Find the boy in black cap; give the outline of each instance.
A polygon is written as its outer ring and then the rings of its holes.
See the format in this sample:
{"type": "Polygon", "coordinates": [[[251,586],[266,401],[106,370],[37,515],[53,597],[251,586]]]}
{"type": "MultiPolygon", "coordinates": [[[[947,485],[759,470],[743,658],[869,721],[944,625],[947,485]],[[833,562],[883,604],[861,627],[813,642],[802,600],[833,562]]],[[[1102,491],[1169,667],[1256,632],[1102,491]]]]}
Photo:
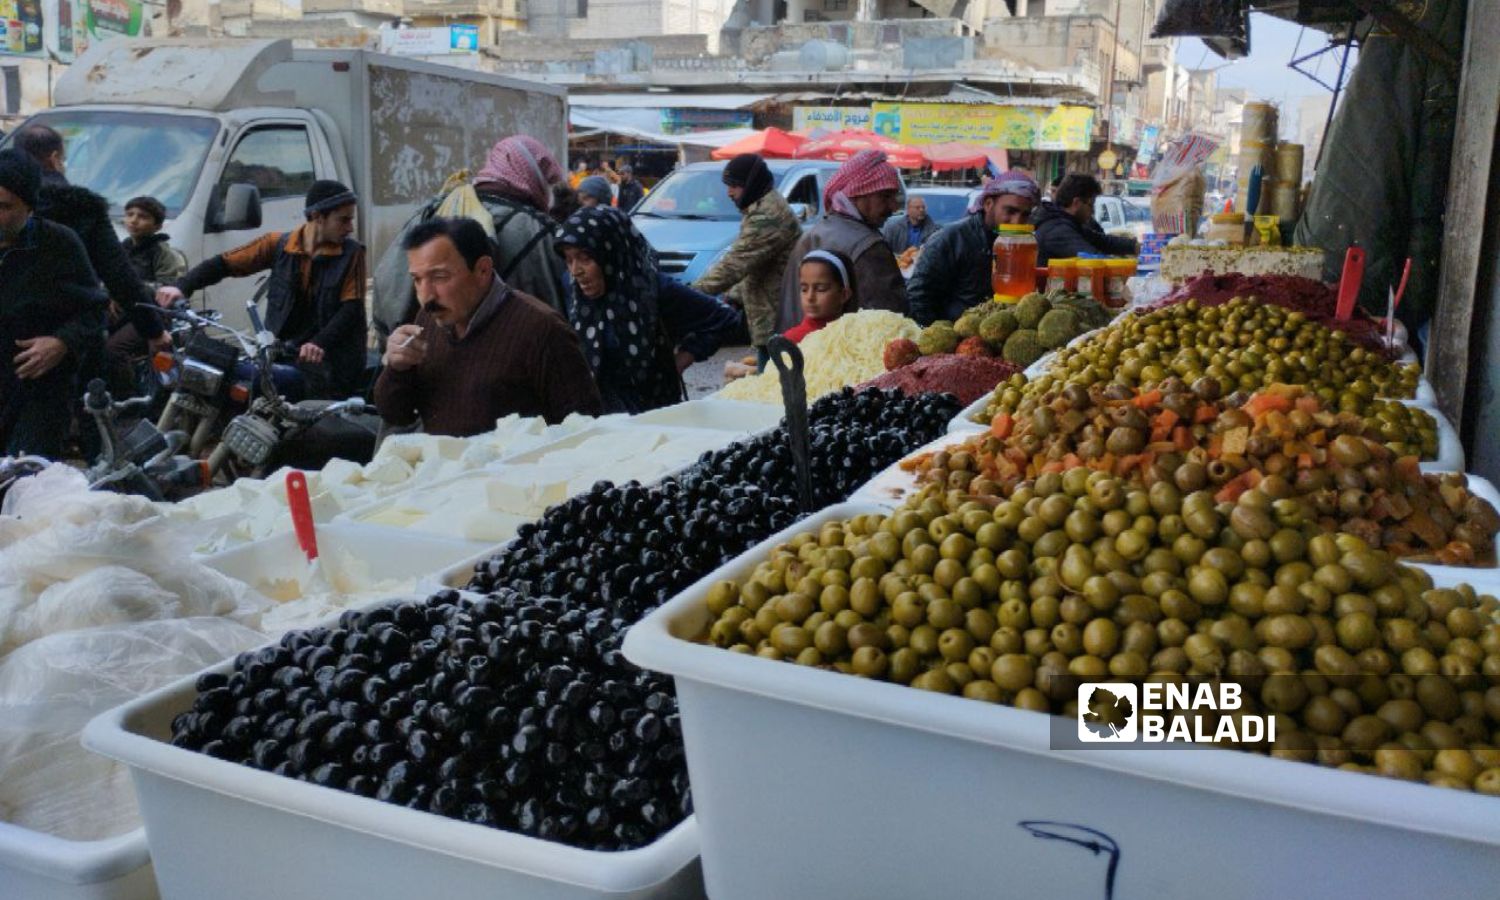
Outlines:
{"type": "Polygon", "coordinates": [[[166,210],[163,204],[154,197],[143,196],[133,198],[125,203],[123,223],[128,236],[120,242],[137,274],[153,291],[160,285],[173,283],[184,275],[188,268],[186,259],[181,252],[169,246],[169,236],[161,231],[166,217],[166,210]]]}
{"type": "Polygon", "coordinates": [[[164,307],[230,277],[244,277],[270,270],[264,324],[279,340],[298,345],[298,366],[327,366],[329,396],[345,396],[356,388],[364,363],[367,339],[364,297],[366,271],[364,247],[352,238],[357,198],[351,190],[337,181],[319,180],[309,189],[305,203],[306,224],[292,232],[267,234],[238,249],[204,260],[174,284],[161,287],[156,301],[164,307]]]}
{"type": "Polygon", "coordinates": [[[79,239],[70,229],[33,215],[42,182],[41,167],[20,150],[0,150],[0,361],[0,452],[8,454],[30,453],[59,458],[69,426],[74,374],[81,359],[97,351],[102,341],[107,300],[79,239]]]}

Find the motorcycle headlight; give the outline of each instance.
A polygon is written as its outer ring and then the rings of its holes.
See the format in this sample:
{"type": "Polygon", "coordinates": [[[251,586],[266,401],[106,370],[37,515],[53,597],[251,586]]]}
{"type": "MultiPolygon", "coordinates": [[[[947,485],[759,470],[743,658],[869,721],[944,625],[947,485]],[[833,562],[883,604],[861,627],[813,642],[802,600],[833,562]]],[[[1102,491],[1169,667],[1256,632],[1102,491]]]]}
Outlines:
{"type": "Polygon", "coordinates": [[[214,366],[189,358],[182,363],[180,384],[183,388],[201,396],[216,397],[223,383],[224,371],[214,366]]]}

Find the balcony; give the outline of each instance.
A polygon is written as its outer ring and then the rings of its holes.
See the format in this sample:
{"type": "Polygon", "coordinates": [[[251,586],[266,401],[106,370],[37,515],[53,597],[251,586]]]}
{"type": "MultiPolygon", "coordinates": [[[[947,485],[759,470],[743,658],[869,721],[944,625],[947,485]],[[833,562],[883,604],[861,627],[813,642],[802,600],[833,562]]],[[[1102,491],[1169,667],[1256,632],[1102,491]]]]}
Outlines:
{"type": "Polygon", "coordinates": [[[1147,75],[1164,70],[1170,64],[1173,49],[1170,41],[1148,40],[1144,45],[1141,56],[1141,75],[1147,75]]]}

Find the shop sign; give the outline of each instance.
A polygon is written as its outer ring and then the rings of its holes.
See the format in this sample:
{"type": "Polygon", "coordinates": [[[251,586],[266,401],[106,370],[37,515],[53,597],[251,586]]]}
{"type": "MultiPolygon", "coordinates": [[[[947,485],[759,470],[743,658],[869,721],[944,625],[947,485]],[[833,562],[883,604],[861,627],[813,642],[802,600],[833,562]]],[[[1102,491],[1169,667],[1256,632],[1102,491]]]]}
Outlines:
{"type": "Polygon", "coordinates": [[[871,107],[822,107],[798,106],[793,108],[793,130],[806,135],[816,131],[834,132],[845,130],[870,130],[872,123],[871,107]]]}
{"type": "Polygon", "coordinates": [[[660,131],[665,134],[685,134],[697,132],[749,128],[753,128],[753,112],[749,110],[685,108],[671,107],[661,109],[660,131]]]}
{"type": "Polygon", "coordinates": [[[391,29],[381,29],[380,34],[380,48],[382,52],[394,55],[419,56],[431,56],[455,53],[474,52],[478,51],[478,27],[474,25],[460,25],[391,29]]]}
{"type": "Polygon", "coordinates": [[[873,131],[911,146],[956,142],[1018,150],[1085,151],[1090,149],[1093,133],[1094,109],[1082,106],[1024,107],[983,104],[879,103],[872,106],[873,131]]]}

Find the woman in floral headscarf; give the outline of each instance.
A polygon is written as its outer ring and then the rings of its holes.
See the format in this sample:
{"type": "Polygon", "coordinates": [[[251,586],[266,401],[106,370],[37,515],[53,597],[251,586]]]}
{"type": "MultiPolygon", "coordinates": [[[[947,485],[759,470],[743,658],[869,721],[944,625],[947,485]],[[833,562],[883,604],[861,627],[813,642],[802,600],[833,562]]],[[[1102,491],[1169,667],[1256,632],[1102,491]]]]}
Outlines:
{"type": "Polygon", "coordinates": [[[556,231],[555,248],[571,273],[570,320],[579,336],[603,398],[605,411],[636,413],[676,403],[686,399],[681,373],[694,361],[711,357],[723,341],[743,335],[744,323],[741,314],[713,297],[698,293],[660,274],[651,247],[625,214],[611,207],[599,206],[578,210],[556,231]]]}
{"type": "Polygon", "coordinates": [[[533,137],[518,134],[497,142],[490,151],[484,165],[475,177],[475,190],[492,218],[496,237],[495,271],[506,284],[543,301],[562,314],[566,309],[561,265],[555,254],[548,252],[547,241],[555,224],[547,215],[552,199],[552,185],[563,182],[563,171],[546,147],[533,137]]]}

